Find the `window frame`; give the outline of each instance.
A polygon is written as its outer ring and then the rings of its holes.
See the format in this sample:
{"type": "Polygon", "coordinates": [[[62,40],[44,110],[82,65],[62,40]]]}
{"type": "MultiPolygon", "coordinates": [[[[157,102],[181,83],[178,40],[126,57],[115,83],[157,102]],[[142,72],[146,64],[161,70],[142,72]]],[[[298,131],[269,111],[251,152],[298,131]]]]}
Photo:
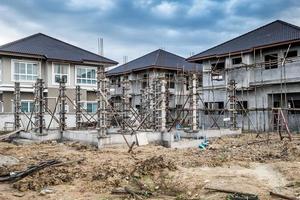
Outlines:
{"type": "Polygon", "coordinates": [[[211,80],[214,81],[224,81],[225,77],[224,78],[225,74],[226,65],[225,61],[219,61],[221,62],[211,63],[211,80]]]}
{"type": "MultiPolygon", "coordinates": [[[[71,74],[70,73],[70,64],[66,63],[52,62],[52,85],[59,85],[59,83],[55,82],[55,73],[56,75],[55,70],[55,65],[66,65],[68,66],[68,70],[67,79],[66,85],[70,85],[71,74]]],[[[65,75],[64,73],[63,75],[65,75]]]]}
{"type": "Polygon", "coordinates": [[[265,70],[270,70],[279,68],[279,53],[274,52],[276,53],[269,53],[264,55],[264,66],[265,70]],[[266,57],[269,56],[270,58],[274,57],[275,54],[277,55],[277,59],[273,58],[275,59],[271,59],[271,61],[266,61],[266,57]]]}
{"type": "MultiPolygon", "coordinates": [[[[40,78],[41,76],[41,63],[40,61],[26,60],[15,59],[11,59],[11,81],[14,82],[19,82],[30,83],[34,83],[36,82],[36,78],[35,80],[16,80],[15,77],[15,63],[25,63],[26,65],[26,70],[27,68],[27,64],[36,64],[37,66],[37,78],[40,78]]],[[[33,75],[32,73],[31,75],[33,75]]]]}
{"type": "Polygon", "coordinates": [[[242,56],[236,56],[238,57],[233,57],[231,58],[231,62],[232,66],[238,66],[242,64],[243,62],[242,56]],[[234,63],[234,59],[235,61],[236,59],[240,59],[242,61],[239,63],[234,63]]]}
{"type": "Polygon", "coordinates": [[[98,108],[97,107],[98,107],[97,102],[98,101],[82,101],[79,103],[83,103],[83,107],[81,104],[81,108],[82,108],[88,113],[96,113],[98,108]],[[95,112],[88,112],[87,108],[87,104],[89,103],[94,104],[96,104],[96,110],[95,112]]]}
{"type": "MultiPolygon", "coordinates": [[[[97,86],[97,67],[89,66],[79,65],[75,65],[75,84],[81,86],[89,86],[93,87],[97,86]],[[77,73],[78,75],[77,70],[80,68],[84,68],[85,70],[90,69],[94,69],[95,71],[95,78],[94,80],[96,81],[95,84],[91,84],[79,83],[77,81],[77,73]]],[[[81,79],[89,80],[91,79],[85,78],[78,78],[81,79]]],[[[92,78],[91,80],[93,80],[92,78]]]]}
{"type": "MultiPolygon", "coordinates": [[[[33,111],[30,111],[30,105],[32,102],[33,106],[32,108],[34,112],[34,108],[35,104],[34,106],[34,100],[21,100],[20,104],[21,106],[20,108],[21,112],[22,113],[23,113],[22,109],[22,103],[27,102],[28,106],[29,105],[28,109],[29,107],[29,112],[23,112],[26,113],[30,113],[33,111]]],[[[13,109],[14,110],[14,106],[13,109]]],[[[14,112],[16,111],[12,111],[14,112]]]]}

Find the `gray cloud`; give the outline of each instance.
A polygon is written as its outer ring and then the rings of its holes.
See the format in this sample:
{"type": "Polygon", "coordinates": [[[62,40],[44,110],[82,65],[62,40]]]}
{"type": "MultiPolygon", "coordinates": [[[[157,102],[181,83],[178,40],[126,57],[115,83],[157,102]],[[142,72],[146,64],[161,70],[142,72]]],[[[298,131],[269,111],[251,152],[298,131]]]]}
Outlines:
{"type": "Polygon", "coordinates": [[[297,24],[300,17],[300,3],[296,0],[288,0],[284,1],[276,0],[271,1],[249,0],[187,0],[183,1],[177,0],[70,0],[63,1],[59,0],[22,0],[16,1],[2,0],[0,7],[1,14],[0,23],[2,30],[0,34],[0,42],[5,43],[38,32],[42,32],[51,36],[56,37],[94,52],[97,52],[97,37],[104,37],[105,56],[118,61],[122,63],[123,56],[127,55],[130,60],[158,48],[162,48],[186,57],[192,52],[197,53],[234,37],[277,19],[286,20],[297,24]]]}

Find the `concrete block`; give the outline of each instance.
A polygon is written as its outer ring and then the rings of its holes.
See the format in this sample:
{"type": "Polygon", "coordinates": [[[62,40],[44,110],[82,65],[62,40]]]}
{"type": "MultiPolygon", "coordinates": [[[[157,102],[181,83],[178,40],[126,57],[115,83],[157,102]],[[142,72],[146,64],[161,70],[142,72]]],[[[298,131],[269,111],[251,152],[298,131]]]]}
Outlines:
{"type": "Polygon", "coordinates": [[[140,132],[136,134],[136,141],[139,146],[141,146],[149,144],[147,136],[145,132],[140,132]]]}

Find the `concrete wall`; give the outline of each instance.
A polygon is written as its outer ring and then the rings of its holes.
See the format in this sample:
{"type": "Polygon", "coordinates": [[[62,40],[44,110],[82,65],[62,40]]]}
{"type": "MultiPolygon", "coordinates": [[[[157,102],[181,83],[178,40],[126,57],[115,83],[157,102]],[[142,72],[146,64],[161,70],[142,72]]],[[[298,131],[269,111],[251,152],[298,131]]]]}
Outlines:
{"type": "MultiPolygon", "coordinates": [[[[12,113],[13,107],[13,100],[14,82],[12,78],[13,67],[13,60],[27,61],[32,62],[36,62],[39,66],[39,78],[42,78],[45,82],[47,101],[48,99],[48,105],[51,111],[53,111],[55,106],[56,101],[59,93],[58,89],[59,85],[53,82],[53,66],[56,62],[44,61],[38,58],[18,57],[0,56],[2,73],[0,79],[1,109],[1,113],[12,113]]],[[[69,83],[66,87],[66,95],[72,100],[73,104],[75,100],[75,88],[77,84],[76,81],[76,68],[82,65],[76,65],[72,63],[64,63],[69,65],[70,70],[69,77],[69,83]]],[[[33,100],[34,96],[34,85],[35,81],[23,81],[20,83],[21,89],[21,100],[33,100]]],[[[81,85],[81,101],[96,101],[96,84],[92,85],[81,85]]],[[[68,99],[67,102],[69,109],[69,113],[75,113],[75,107],[68,99]]],[[[97,66],[87,66],[91,68],[97,69],[97,66]]]]}
{"type": "MultiPolygon", "coordinates": [[[[247,101],[249,109],[255,109],[272,108],[275,100],[274,95],[282,93],[285,93],[296,101],[300,92],[300,74],[299,72],[300,62],[291,62],[289,58],[286,61],[285,68],[281,68],[280,62],[288,47],[283,47],[279,48],[275,48],[262,51],[257,51],[256,54],[242,54],[242,62],[250,65],[248,68],[231,65],[231,61],[232,57],[221,58],[218,62],[225,61],[225,66],[224,77],[222,81],[213,81],[211,77],[211,64],[217,62],[217,60],[211,59],[203,62],[203,67],[204,71],[203,78],[203,92],[202,97],[205,102],[224,102],[224,106],[229,98],[229,92],[227,87],[230,80],[234,79],[237,84],[237,101],[247,101]],[[278,68],[272,69],[265,69],[264,64],[260,64],[255,68],[250,66],[255,63],[263,63],[265,55],[276,53],[279,55],[278,62],[278,68]],[[283,89],[281,86],[281,78],[286,79],[282,81],[283,85],[283,89]],[[270,99],[272,95],[274,99],[270,99]]],[[[237,120],[238,122],[238,127],[242,128],[245,130],[252,130],[265,131],[272,130],[270,123],[272,120],[272,111],[253,111],[249,111],[247,115],[238,114],[237,120]]],[[[231,114],[227,111],[221,115],[217,112],[212,113],[212,117],[202,112],[199,113],[199,123],[205,129],[210,128],[213,123],[213,118],[218,121],[218,125],[222,127],[230,127],[230,122],[223,119],[229,118],[231,114]]],[[[292,131],[299,131],[299,114],[289,114],[287,118],[289,126],[292,131]]],[[[293,47],[289,51],[297,50],[300,56],[300,47],[293,47]]],[[[203,104],[199,102],[199,107],[204,108],[203,104]]],[[[225,108],[229,109],[229,103],[225,108]]],[[[292,58],[294,59],[299,60],[299,58],[292,58]]]]}
{"type": "Polygon", "coordinates": [[[121,83],[121,84],[112,84],[110,85],[112,93],[111,91],[110,95],[113,96],[120,96],[122,95],[122,81],[124,80],[125,76],[127,76],[130,82],[130,87],[129,94],[131,95],[132,101],[132,107],[135,107],[136,105],[140,105],[141,92],[142,86],[142,82],[146,82],[150,85],[153,81],[154,78],[160,77],[165,75],[165,73],[174,73],[174,80],[171,80],[175,83],[175,87],[174,89],[170,88],[169,91],[171,95],[171,97],[168,102],[170,102],[169,107],[174,108],[178,105],[183,105],[185,98],[179,97],[179,94],[188,95],[189,91],[187,87],[186,86],[186,80],[182,79],[180,79],[177,75],[176,71],[165,70],[153,69],[148,69],[150,70],[145,70],[128,74],[126,74],[118,76],[114,76],[110,77],[110,81],[119,79],[121,83]],[[144,73],[149,75],[149,79],[147,81],[144,77],[144,73]]]}

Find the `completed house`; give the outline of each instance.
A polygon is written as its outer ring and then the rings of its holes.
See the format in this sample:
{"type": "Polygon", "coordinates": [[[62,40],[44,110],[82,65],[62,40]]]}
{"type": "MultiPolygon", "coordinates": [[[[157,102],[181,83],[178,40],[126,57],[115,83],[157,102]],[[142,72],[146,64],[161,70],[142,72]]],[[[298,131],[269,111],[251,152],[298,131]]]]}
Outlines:
{"type": "Polygon", "coordinates": [[[222,127],[220,126],[242,128],[245,130],[254,130],[261,131],[272,130],[276,127],[278,128],[285,125],[281,121],[285,120],[291,130],[295,130],[299,131],[300,85],[300,65],[299,61],[300,47],[300,27],[288,23],[283,21],[277,20],[230,40],[202,52],[187,59],[190,62],[203,64],[203,104],[201,104],[203,111],[202,125],[208,128],[222,127]],[[284,114],[279,121],[278,115],[282,110],[284,114]]]}
{"type": "MultiPolygon", "coordinates": [[[[96,85],[97,81],[96,73],[99,66],[109,67],[118,64],[115,61],[93,53],[41,33],[38,33],[22,39],[0,46],[0,99],[1,103],[0,110],[3,113],[12,113],[14,108],[13,104],[14,82],[20,82],[21,92],[21,111],[27,113],[32,111],[34,96],[34,90],[33,86],[37,78],[41,78],[44,80],[46,89],[45,93],[46,103],[51,110],[55,110],[54,109],[58,95],[59,80],[66,79],[66,94],[71,100],[75,100],[75,86],[81,85],[81,95],[82,105],[90,112],[96,112],[97,108],[96,99],[96,85]]],[[[66,111],[72,113],[76,110],[71,102],[67,100],[66,111]]]]}

